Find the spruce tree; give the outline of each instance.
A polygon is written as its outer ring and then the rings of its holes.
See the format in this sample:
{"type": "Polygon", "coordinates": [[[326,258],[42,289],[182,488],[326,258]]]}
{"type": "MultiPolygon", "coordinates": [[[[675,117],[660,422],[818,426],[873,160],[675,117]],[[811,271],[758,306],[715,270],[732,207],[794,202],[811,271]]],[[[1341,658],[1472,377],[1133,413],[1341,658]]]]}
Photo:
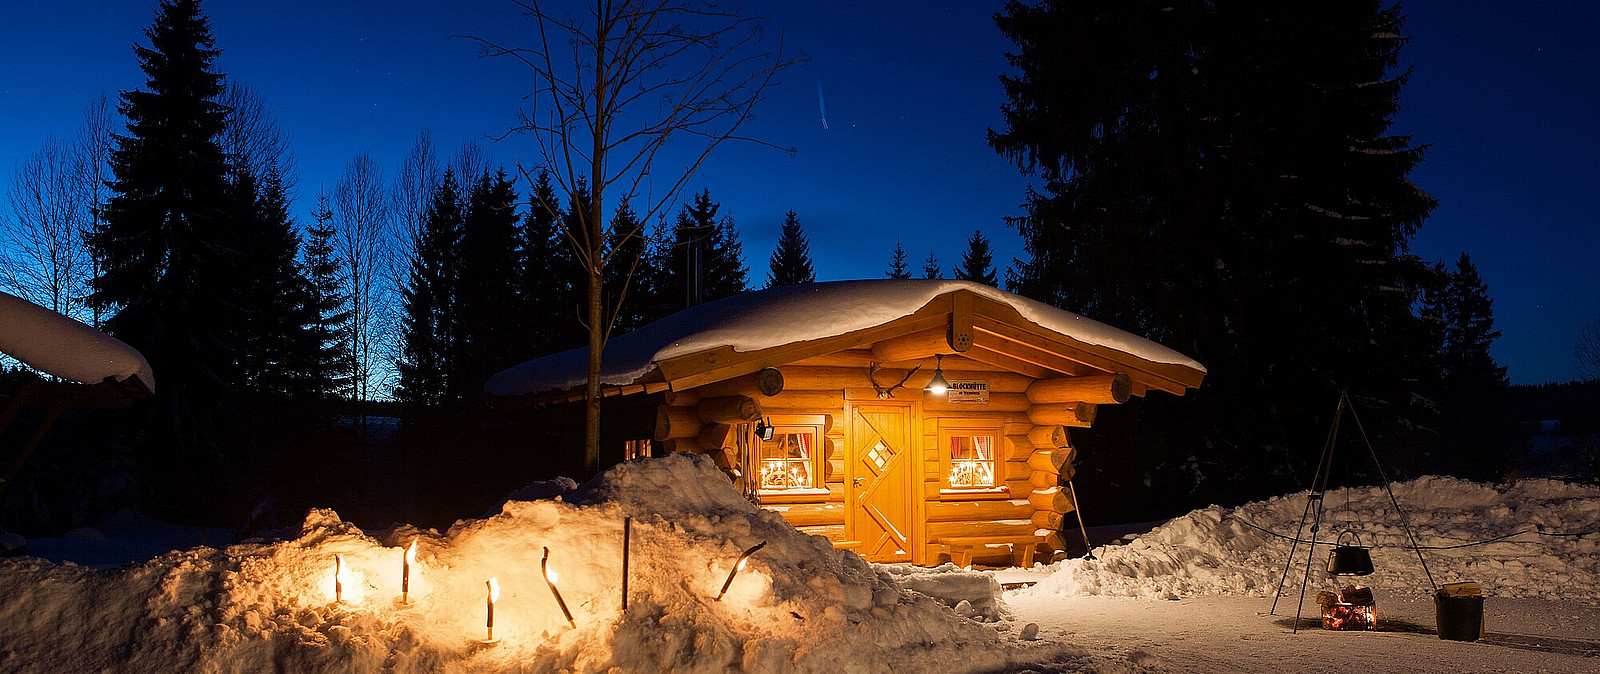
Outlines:
{"type": "Polygon", "coordinates": [[[769,266],[768,287],[815,282],[815,273],[809,254],[809,246],[795,211],[790,210],[786,214],[775,249],[770,259],[769,266]]]}
{"type": "Polygon", "coordinates": [[[544,356],[562,349],[558,335],[565,334],[559,318],[569,315],[578,302],[578,287],[573,284],[582,281],[582,276],[574,276],[577,266],[571,259],[572,253],[557,222],[567,217],[556,198],[549,174],[542,171],[535,180],[530,198],[531,206],[519,229],[518,297],[517,306],[521,317],[519,333],[525,336],[525,357],[544,356]]]}
{"type": "Polygon", "coordinates": [[[344,284],[341,275],[343,268],[335,253],[333,239],[336,231],[328,195],[318,194],[318,202],[311,214],[314,222],[306,231],[303,265],[310,286],[311,301],[307,308],[317,317],[307,333],[319,348],[310,366],[328,387],[318,395],[324,398],[347,398],[351,384],[348,374],[354,369],[348,364],[349,316],[342,290],[344,284]]]}
{"type": "Polygon", "coordinates": [[[907,261],[907,255],[900,240],[897,240],[892,256],[891,263],[885,274],[886,278],[891,279],[911,279],[907,261]]]}
{"type": "Polygon", "coordinates": [[[745,292],[748,288],[748,272],[742,252],[742,244],[735,221],[730,215],[724,215],[718,223],[702,259],[705,277],[702,288],[705,301],[711,301],[745,292]]]}
{"type": "MultiPolygon", "coordinates": [[[[1389,129],[1405,76],[1392,74],[1402,43],[1399,10],[1378,2],[1225,4],[1092,0],[1077,3],[1007,4],[996,23],[1018,48],[1009,58],[1016,71],[1005,77],[1004,129],[990,132],[991,147],[1039,177],[1044,189],[1030,193],[1024,217],[1015,220],[1027,257],[1011,278],[1013,290],[1163,342],[1208,365],[1207,385],[1165,427],[1174,442],[1156,443],[1177,456],[1144,456],[1146,464],[1193,455],[1217,470],[1204,484],[1278,489],[1248,475],[1282,460],[1263,460],[1268,447],[1319,445],[1340,389],[1370,403],[1367,418],[1387,434],[1374,408],[1391,417],[1405,408],[1422,341],[1411,308],[1415,280],[1423,271],[1402,253],[1435,202],[1406,179],[1422,150],[1389,129]]],[[[1256,496],[1197,492],[1198,500],[1256,496]]]]}
{"type": "Polygon", "coordinates": [[[1505,368],[1494,361],[1489,349],[1501,333],[1493,327],[1492,304],[1487,287],[1467,254],[1462,252],[1453,271],[1448,273],[1440,315],[1443,321],[1444,348],[1440,360],[1442,379],[1439,391],[1441,442],[1446,453],[1459,457],[1455,462],[1465,477],[1482,480],[1499,480],[1516,456],[1514,423],[1509,413],[1509,383],[1505,368]]]}
{"type": "Polygon", "coordinates": [[[218,439],[214,419],[225,401],[225,382],[235,380],[236,346],[232,329],[240,282],[230,248],[228,162],[216,139],[225,125],[225,111],[214,101],[222,89],[223,76],[212,69],[217,54],[207,21],[195,0],[168,0],[158,6],[153,25],[144,32],[151,46],[135,46],[136,57],[147,79],[145,89],[123,92],[119,109],[129,125],[112,156],[112,195],[89,242],[100,269],[89,302],[98,309],[117,312],[104,324],[107,330],[144,353],[158,377],[148,468],[157,487],[177,505],[208,482],[193,478],[217,465],[218,439]]]}
{"type": "Polygon", "coordinates": [[[924,279],[938,279],[942,278],[942,272],[941,267],[933,251],[930,251],[923,264],[922,269],[924,279]]]}
{"type": "Polygon", "coordinates": [[[741,244],[735,224],[729,215],[718,218],[720,205],[712,200],[708,189],[704,189],[678,211],[675,225],[668,231],[659,232],[655,249],[651,255],[651,270],[656,282],[651,294],[650,320],[657,320],[690,305],[688,282],[691,255],[698,255],[699,292],[697,300],[700,304],[742,292],[747,289],[747,270],[744,264],[741,244]]]}
{"type": "Polygon", "coordinates": [[[288,213],[287,199],[280,177],[270,173],[262,185],[249,173],[235,173],[233,191],[235,215],[232,238],[238,254],[236,273],[244,286],[240,289],[238,353],[242,390],[257,398],[320,397],[333,387],[328,372],[318,369],[325,361],[324,344],[315,330],[322,320],[313,289],[298,261],[300,242],[288,213]]]}
{"type": "Polygon", "coordinates": [[[975,230],[973,235],[968,239],[968,248],[963,254],[961,265],[954,272],[955,278],[996,286],[998,282],[992,263],[992,253],[988,239],[982,235],[981,231],[975,230]]]}
{"type": "Polygon", "coordinates": [[[610,336],[620,335],[638,328],[648,321],[647,298],[651,293],[651,271],[649,267],[651,260],[647,254],[644,227],[629,202],[624,201],[618,205],[609,228],[611,238],[604,253],[610,258],[605,270],[604,303],[613,311],[610,336]]]}
{"type": "Polygon", "coordinates": [[[456,308],[452,329],[457,352],[451,364],[449,381],[452,399],[477,400],[483,397],[483,386],[490,375],[527,358],[519,347],[518,318],[513,310],[517,302],[518,238],[514,185],[502,170],[479,177],[470,191],[462,217],[456,286],[450,294],[456,308]]]}
{"type": "Polygon", "coordinates": [[[403,316],[402,353],[397,365],[399,380],[395,393],[396,400],[415,405],[437,405],[447,401],[452,391],[449,379],[458,350],[455,314],[455,294],[458,284],[458,252],[463,216],[454,173],[447,170],[439,181],[424,217],[418,241],[414,244],[406,286],[402,291],[403,316]]]}

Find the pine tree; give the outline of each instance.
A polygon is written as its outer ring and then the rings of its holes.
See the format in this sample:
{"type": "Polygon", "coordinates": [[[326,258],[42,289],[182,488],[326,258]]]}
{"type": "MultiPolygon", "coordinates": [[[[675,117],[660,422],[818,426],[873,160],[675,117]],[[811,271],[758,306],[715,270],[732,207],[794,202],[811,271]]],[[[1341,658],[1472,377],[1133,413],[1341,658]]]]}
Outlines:
{"type": "Polygon", "coordinates": [[[791,210],[786,213],[785,219],[781,226],[780,235],[769,263],[768,287],[815,282],[815,273],[809,254],[809,246],[795,211],[791,210]]]}
{"type": "Polygon", "coordinates": [[[992,255],[989,240],[976,230],[968,242],[968,248],[963,255],[961,265],[954,272],[955,278],[995,286],[999,284],[992,263],[992,255]]]}
{"type": "MultiPolygon", "coordinates": [[[[1402,252],[1435,203],[1405,178],[1422,153],[1407,137],[1388,132],[1404,78],[1391,76],[1401,44],[1399,11],[1376,2],[1233,4],[1092,0],[1078,3],[1008,4],[996,22],[1019,49],[1009,58],[1016,71],[1004,78],[1006,127],[990,133],[990,146],[1028,171],[1037,172],[1045,189],[1030,193],[1025,216],[1016,220],[1027,258],[1010,278],[1011,289],[1163,342],[1204,362],[1212,373],[1196,399],[1178,407],[1203,432],[1206,448],[1168,442],[1169,451],[1194,454],[1224,470],[1259,470],[1264,446],[1316,446],[1340,389],[1403,409],[1422,340],[1411,310],[1411,290],[1422,270],[1402,252]]],[[[1235,473],[1207,481],[1207,485],[1268,485],[1235,473]]],[[[1239,498],[1208,493],[1197,498],[1239,498]]]]}
{"type": "Polygon", "coordinates": [[[931,249],[922,267],[923,279],[938,279],[942,278],[942,270],[937,258],[931,249]]]}
{"type": "Polygon", "coordinates": [[[449,379],[458,350],[455,314],[455,292],[458,286],[458,250],[462,227],[463,215],[454,173],[447,170],[439,181],[424,218],[419,240],[414,245],[406,287],[402,290],[403,316],[402,354],[397,366],[399,380],[395,393],[396,400],[416,405],[437,405],[447,401],[452,391],[449,379]]]}
{"type": "Polygon", "coordinates": [[[479,400],[484,396],[483,387],[489,376],[526,358],[519,347],[518,318],[512,309],[517,303],[518,236],[514,186],[502,169],[493,175],[485,174],[477,180],[468,196],[461,227],[457,285],[450,294],[457,309],[453,329],[457,352],[449,370],[450,398],[460,400],[479,400]]]}
{"type": "Polygon", "coordinates": [[[657,320],[690,305],[688,278],[691,255],[697,255],[699,290],[695,303],[709,302],[747,290],[747,270],[743,262],[742,247],[736,227],[731,217],[725,215],[718,220],[720,205],[712,200],[706,188],[680,209],[674,226],[668,231],[658,231],[649,266],[653,282],[648,320],[657,320]]]}
{"type": "Polygon", "coordinates": [[[647,298],[651,293],[651,279],[644,227],[628,201],[619,204],[608,229],[612,237],[605,252],[611,259],[605,269],[604,303],[614,311],[610,336],[620,335],[638,328],[648,322],[647,298]]]}
{"type": "Polygon", "coordinates": [[[225,111],[214,101],[222,89],[223,76],[211,68],[218,51],[196,0],[170,0],[159,4],[153,25],[145,31],[150,47],[135,46],[136,57],[147,78],[145,90],[124,91],[119,109],[128,121],[128,134],[120,137],[112,158],[112,195],[89,242],[102,273],[94,281],[90,303],[99,309],[117,311],[104,325],[109,332],[143,352],[159,376],[148,466],[157,489],[180,501],[207,483],[192,477],[215,466],[218,439],[214,419],[225,401],[225,382],[235,380],[234,313],[240,283],[229,244],[227,160],[216,139],[225,125],[225,111]]]}
{"type": "Polygon", "coordinates": [[[347,362],[349,351],[349,314],[341,289],[345,286],[341,277],[343,266],[335,255],[333,239],[337,231],[333,225],[333,216],[328,196],[324,193],[318,195],[317,205],[311,213],[315,223],[306,230],[303,266],[310,286],[311,300],[307,309],[317,317],[308,330],[309,336],[319,348],[310,366],[327,385],[327,390],[319,392],[320,397],[349,397],[349,374],[353,369],[347,362]]]}
{"type": "Polygon", "coordinates": [[[900,240],[897,239],[896,245],[893,252],[890,266],[884,276],[889,279],[900,279],[902,280],[911,278],[907,262],[907,255],[900,240]]]}
{"type": "Polygon", "coordinates": [[[1443,322],[1443,349],[1440,360],[1441,384],[1439,391],[1441,438],[1444,450],[1459,457],[1455,464],[1463,469],[1464,476],[1481,480],[1499,480],[1514,457],[1515,427],[1509,413],[1509,384],[1505,367],[1497,365],[1490,352],[1492,344],[1501,334],[1493,328],[1492,304],[1487,287],[1467,254],[1462,252],[1453,271],[1448,273],[1440,314],[1443,322]]]}
{"type": "Polygon", "coordinates": [[[243,282],[239,300],[239,361],[242,389],[255,397],[320,397],[332,388],[329,373],[317,368],[325,362],[322,340],[313,332],[322,319],[312,287],[298,262],[300,242],[288,213],[287,199],[281,180],[275,175],[269,175],[264,185],[258,185],[253,174],[236,172],[233,185],[234,210],[233,243],[240,254],[235,272],[243,282]]]}
{"type": "Polygon", "coordinates": [[[548,173],[542,171],[535,180],[530,198],[532,205],[519,229],[518,306],[521,317],[519,333],[525,336],[525,356],[532,357],[546,355],[561,350],[559,335],[569,332],[562,329],[566,322],[559,319],[569,314],[578,303],[578,286],[573,285],[583,280],[582,275],[576,275],[576,263],[571,260],[571,247],[567,244],[557,223],[567,216],[558,203],[548,173]]]}

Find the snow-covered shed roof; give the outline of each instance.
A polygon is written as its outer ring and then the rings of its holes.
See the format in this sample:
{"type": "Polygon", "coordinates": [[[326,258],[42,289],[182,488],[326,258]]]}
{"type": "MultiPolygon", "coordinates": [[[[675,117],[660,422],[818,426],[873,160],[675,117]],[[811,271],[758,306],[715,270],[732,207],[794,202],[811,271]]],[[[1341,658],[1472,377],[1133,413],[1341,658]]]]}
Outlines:
{"type": "MultiPolygon", "coordinates": [[[[1068,376],[1095,372],[1127,373],[1142,385],[1178,393],[1198,386],[1206,371],[1200,363],[1160,344],[1061,309],[978,283],[958,280],[856,280],[794,285],[744,293],[687,309],[608,342],[602,358],[602,385],[614,387],[656,383],[656,390],[690,388],[810,356],[851,348],[910,333],[943,328],[955,309],[955,297],[964,295],[975,333],[973,350],[999,349],[1002,354],[1010,345],[1047,352],[1067,363],[1053,368],[1068,376]]],[[[587,347],[532,360],[497,373],[487,382],[486,391],[498,396],[517,396],[571,390],[586,383],[587,347]]]]}
{"type": "Polygon", "coordinates": [[[4,292],[0,292],[0,351],[44,373],[74,382],[97,384],[109,379],[121,383],[134,382],[148,392],[154,392],[155,383],[149,363],[136,349],[88,325],[4,292]]]}

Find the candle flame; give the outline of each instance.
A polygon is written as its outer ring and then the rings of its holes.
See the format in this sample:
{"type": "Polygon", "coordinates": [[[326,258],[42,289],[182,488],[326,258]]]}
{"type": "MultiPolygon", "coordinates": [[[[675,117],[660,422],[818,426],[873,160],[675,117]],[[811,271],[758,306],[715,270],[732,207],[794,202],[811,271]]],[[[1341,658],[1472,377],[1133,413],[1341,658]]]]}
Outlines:
{"type": "Polygon", "coordinates": [[[491,604],[497,601],[500,591],[500,587],[495,577],[492,577],[486,582],[489,590],[489,600],[491,604]]]}
{"type": "Polygon", "coordinates": [[[546,578],[550,584],[554,585],[558,583],[558,573],[546,567],[545,570],[545,574],[546,578]]]}
{"type": "Polygon", "coordinates": [[[748,557],[743,557],[738,561],[737,566],[737,571],[744,571],[748,563],[748,557]]]}
{"type": "Polygon", "coordinates": [[[343,562],[342,554],[336,554],[336,569],[335,580],[341,583],[345,582],[348,577],[343,562]]]}
{"type": "Polygon", "coordinates": [[[405,556],[405,561],[409,564],[415,562],[415,558],[417,545],[417,540],[415,537],[407,549],[405,556]]]}

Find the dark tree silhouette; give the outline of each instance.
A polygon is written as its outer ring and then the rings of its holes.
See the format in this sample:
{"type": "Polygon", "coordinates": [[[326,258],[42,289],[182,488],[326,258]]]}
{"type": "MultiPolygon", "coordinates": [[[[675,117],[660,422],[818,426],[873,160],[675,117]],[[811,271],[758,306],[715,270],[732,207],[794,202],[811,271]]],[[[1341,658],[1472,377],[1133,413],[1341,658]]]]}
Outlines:
{"type": "Polygon", "coordinates": [[[968,248],[963,254],[961,264],[954,272],[954,278],[982,283],[993,286],[998,286],[998,280],[992,262],[992,252],[989,240],[981,234],[981,231],[975,230],[973,235],[968,240],[968,248]]]}
{"type": "Polygon", "coordinates": [[[1489,350],[1501,333],[1493,327],[1492,304],[1487,287],[1467,254],[1462,252],[1453,270],[1446,273],[1446,283],[1438,315],[1442,318],[1441,383],[1437,394],[1440,410],[1441,441],[1444,451],[1458,457],[1454,462],[1468,478],[1497,481],[1517,456],[1512,450],[1515,440],[1514,421],[1510,414],[1510,392],[1506,368],[1497,364],[1489,350]]]}
{"type": "Polygon", "coordinates": [[[328,390],[319,392],[320,397],[349,397],[350,378],[348,321],[349,315],[342,289],[344,285],[341,275],[343,268],[334,251],[334,238],[337,232],[332,223],[333,215],[326,192],[318,195],[317,204],[311,214],[314,222],[306,231],[303,266],[310,285],[312,299],[310,307],[318,318],[309,330],[311,336],[321,348],[312,367],[328,385],[328,390]]]}
{"type": "Polygon", "coordinates": [[[412,247],[412,257],[406,287],[402,290],[403,328],[401,357],[397,364],[399,379],[395,394],[397,400],[416,405],[436,405],[447,401],[452,391],[450,376],[458,352],[454,293],[458,285],[459,252],[463,215],[454,172],[447,170],[438,182],[431,202],[424,214],[420,237],[412,247]]]}
{"type": "Polygon", "coordinates": [[[897,239],[888,270],[885,273],[885,277],[889,279],[910,279],[911,277],[907,261],[907,255],[904,249],[901,241],[897,239]]]}
{"type": "Polygon", "coordinates": [[[1027,254],[1007,279],[1011,289],[1155,339],[1199,359],[1212,371],[1196,399],[1177,407],[1186,418],[1167,415],[1173,466],[1192,454],[1213,469],[1198,479],[1210,486],[1277,486],[1233,477],[1283,462],[1261,454],[1271,446],[1317,446],[1339,390],[1348,389],[1391,418],[1405,410],[1422,343],[1410,304],[1423,266],[1403,255],[1406,244],[1435,202],[1406,179],[1423,154],[1408,138],[1388,131],[1405,76],[1392,73],[1402,44],[1400,11],[1377,2],[1229,4],[1093,0],[1071,3],[1008,3],[996,22],[1017,47],[1005,85],[1004,128],[990,133],[990,145],[1041,181],[1016,224],[1027,254]],[[1181,423],[1205,430],[1179,434],[1181,423]]]}
{"type": "Polygon", "coordinates": [[[790,210],[786,214],[775,249],[769,261],[768,287],[815,282],[815,272],[809,253],[809,245],[795,211],[790,210]]]}
{"type": "Polygon", "coordinates": [[[942,272],[940,264],[933,251],[930,251],[922,266],[923,279],[938,279],[942,278],[942,272]]]}
{"type": "Polygon", "coordinates": [[[480,176],[471,189],[464,209],[459,246],[457,285],[450,294],[457,308],[452,328],[457,351],[448,384],[452,399],[474,401],[484,398],[483,387],[490,375],[525,359],[527,355],[520,347],[517,316],[513,310],[518,300],[516,282],[518,274],[518,220],[515,209],[518,197],[513,182],[504,171],[480,176]]]}
{"type": "Polygon", "coordinates": [[[229,326],[235,326],[239,282],[229,244],[227,160],[216,139],[225,127],[225,110],[215,102],[224,78],[211,67],[217,54],[207,21],[194,0],[172,0],[159,4],[153,25],[144,32],[151,46],[135,46],[136,57],[147,79],[145,89],[123,92],[120,110],[128,121],[127,135],[120,136],[112,158],[112,195],[89,242],[100,269],[89,302],[98,309],[117,312],[104,325],[111,333],[142,351],[158,375],[153,431],[146,440],[151,478],[179,504],[208,482],[195,478],[214,467],[219,457],[214,418],[224,402],[225,382],[236,380],[236,345],[229,326]]]}
{"type": "Polygon", "coordinates": [[[715,300],[746,291],[748,272],[743,260],[742,247],[735,224],[729,215],[719,219],[720,205],[712,200],[709,189],[704,189],[680,209],[673,228],[657,232],[654,249],[650,255],[650,272],[653,282],[649,292],[650,320],[656,320],[691,305],[715,300]],[[698,292],[691,292],[691,276],[698,276],[698,292]]]}

